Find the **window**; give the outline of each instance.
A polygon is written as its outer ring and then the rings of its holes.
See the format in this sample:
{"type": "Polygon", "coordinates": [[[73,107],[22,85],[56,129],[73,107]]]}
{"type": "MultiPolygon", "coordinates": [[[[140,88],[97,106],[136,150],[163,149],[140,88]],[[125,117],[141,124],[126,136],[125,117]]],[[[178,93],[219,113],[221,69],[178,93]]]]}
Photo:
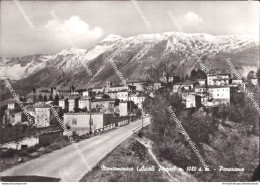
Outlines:
{"type": "Polygon", "coordinates": [[[77,120],[76,119],[72,119],[72,125],[77,125],[77,120]]]}

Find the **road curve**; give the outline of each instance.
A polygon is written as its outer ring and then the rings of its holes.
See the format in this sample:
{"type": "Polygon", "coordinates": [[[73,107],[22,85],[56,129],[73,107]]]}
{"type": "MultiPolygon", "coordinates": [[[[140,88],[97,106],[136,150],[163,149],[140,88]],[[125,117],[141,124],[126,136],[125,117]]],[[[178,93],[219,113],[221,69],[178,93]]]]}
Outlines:
{"type": "MultiPolygon", "coordinates": [[[[29,161],[13,167],[5,171],[1,172],[1,176],[25,176],[32,175],[49,177],[58,178],[66,182],[70,181],[75,182],[80,180],[88,171],[86,166],[72,145],[70,145],[63,148],[29,161]]],[[[134,133],[131,131],[141,125],[141,120],[136,120],[138,121],[133,122],[128,125],[118,128],[107,133],[83,140],[78,143],[80,149],[87,161],[90,166],[94,167],[103,157],[109,153],[116,147],[134,133]]],[[[148,122],[148,118],[146,118],[143,123],[148,122]]]]}

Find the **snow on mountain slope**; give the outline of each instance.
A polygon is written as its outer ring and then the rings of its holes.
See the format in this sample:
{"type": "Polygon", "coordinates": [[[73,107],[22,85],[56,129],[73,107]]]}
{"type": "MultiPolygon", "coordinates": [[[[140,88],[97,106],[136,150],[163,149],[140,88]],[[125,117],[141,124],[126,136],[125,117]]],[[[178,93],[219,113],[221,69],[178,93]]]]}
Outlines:
{"type": "Polygon", "coordinates": [[[16,80],[20,80],[18,79],[24,78],[44,68],[47,64],[46,62],[53,58],[48,55],[45,56],[39,56],[41,57],[34,56],[30,56],[18,58],[6,59],[4,62],[1,58],[0,67],[0,69],[11,79],[16,80]]]}
{"type": "MultiPolygon", "coordinates": [[[[92,81],[99,80],[99,76],[109,70],[105,65],[105,61],[113,58],[116,64],[120,64],[121,68],[127,72],[126,76],[138,75],[134,73],[139,70],[141,64],[143,69],[148,69],[151,64],[166,60],[171,62],[177,66],[176,72],[189,73],[194,67],[198,66],[194,56],[197,55],[200,57],[206,56],[207,60],[205,61],[209,66],[219,68],[223,67],[223,56],[231,55],[235,58],[234,65],[238,62],[240,66],[255,66],[259,61],[256,49],[252,49],[253,53],[250,57],[244,51],[256,47],[256,42],[250,36],[242,35],[234,35],[214,36],[204,33],[192,34],[173,32],[166,32],[155,34],[143,34],[131,37],[125,38],[118,35],[110,35],[105,38],[95,46],[89,50],[83,49],[65,49],[54,55],[37,55],[13,58],[9,58],[4,63],[1,58],[0,67],[4,71],[9,78],[17,80],[28,77],[45,68],[53,68],[62,73],[66,76],[66,74],[72,74],[80,76],[81,72],[86,72],[81,62],[85,62],[94,73],[92,81]],[[133,71],[131,75],[127,69],[133,71]]],[[[109,76],[109,74],[104,76],[109,76]]]]}

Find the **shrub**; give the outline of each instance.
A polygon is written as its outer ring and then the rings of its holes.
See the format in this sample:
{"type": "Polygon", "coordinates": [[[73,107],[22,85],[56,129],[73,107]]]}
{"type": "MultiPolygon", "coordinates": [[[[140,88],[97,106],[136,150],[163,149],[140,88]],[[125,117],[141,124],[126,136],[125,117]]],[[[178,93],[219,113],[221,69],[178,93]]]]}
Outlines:
{"type": "Polygon", "coordinates": [[[17,152],[17,150],[11,149],[6,150],[8,151],[2,152],[1,153],[1,158],[10,158],[14,157],[14,156],[17,152]]]}

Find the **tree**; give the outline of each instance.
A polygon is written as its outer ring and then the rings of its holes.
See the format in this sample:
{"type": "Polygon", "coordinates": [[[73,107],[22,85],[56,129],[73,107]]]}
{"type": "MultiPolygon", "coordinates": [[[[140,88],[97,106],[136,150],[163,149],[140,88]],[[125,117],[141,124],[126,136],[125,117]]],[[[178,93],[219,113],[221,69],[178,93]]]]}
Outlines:
{"type": "Polygon", "coordinates": [[[118,99],[116,99],[114,105],[114,107],[119,106],[120,100],[118,99]]]}
{"type": "Polygon", "coordinates": [[[180,115],[181,110],[183,110],[184,106],[181,102],[181,98],[176,95],[167,95],[169,96],[158,94],[160,95],[155,95],[155,97],[154,98],[148,97],[145,99],[144,104],[144,109],[149,112],[148,113],[152,115],[152,121],[151,130],[154,134],[155,135],[151,137],[157,136],[153,139],[159,141],[157,142],[162,142],[163,146],[165,144],[168,133],[169,134],[170,130],[177,128],[176,123],[172,118],[171,114],[167,108],[172,105],[172,109],[176,116],[179,117],[180,115]]]}
{"type": "Polygon", "coordinates": [[[193,69],[191,72],[190,77],[190,79],[194,80],[201,79],[206,79],[207,77],[208,76],[204,73],[206,72],[204,72],[200,69],[196,70],[197,69],[193,69]]]}
{"type": "Polygon", "coordinates": [[[105,94],[104,94],[102,98],[110,98],[110,96],[105,94]]]}
{"type": "Polygon", "coordinates": [[[51,93],[49,96],[49,101],[53,101],[53,97],[51,93]]]}
{"type": "Polygon", "coordinates": [[[43,99],[42,95],[40,94],[39,93],[38,100],[40,101],[44,100],[43,99]]]}
{"type": "Polygon", "coordinates": [[[154,91],[154,83],[151,81],[147,81],[149,82],[146,82],[143,84],[144,92],[145,93],[148,95],[154,91]]]}
{"type": "Polygon", "coordinates": [[[56,93],[54,100],[53,104],[54,102],[54,105],[58,105],[59,103],[59,97],[56,93]]]}
{"type": "Polygon", "coordinates": [[[184,116],[182,120],[182,124],[186,131],[189,135],[192,141],[193,141],[196,143],[204,142],[208,144],[209,139],[210,135],[213,135],[216,131],[218,127],[217,126],[217,121],[214,117],[202,114],[198,112],[190,116],[191,115],[185,116],[184,116]]]}
{"type": "Polygon", "coordinates": [[[190,78],[188,74],[186,74],[184,79],[187,80],[191,79],[190,78]]]}
{"type": "Polygon", "coordinates": [[[255,72],[254,71],[250,71],[247,76],[247,79],[251,79],[255,77],[255,72]]]}
{"type": "Polygon", "coordinates": [[[45,102],[47,102],[47,96],[45,94],[43,100],[45,102]]]}
{"type": "Polygon", "coordinates": [[[150,77],[154,79],[154,77],[157,81],[161,79],[162,79],[163,82],[166,83],[165,90],[165,94],[169,94],[172,91],[173,83],[170,83],[170,77],[174,77],[175,76],[174,71],[175,71],[177,67],[176,66],[172,60],[172,58],[166,57],[161,61],[156,64],[152,64],[152,66],[147,72],[146,70],[146,74],[150,76],[150,77]]]}
{"type": "Polygon", "coordinates": [[[260,84],[260,67],[257,72],[258,84],[260,84]]]}
{"type": "Polygon", "coordinates": [[[35,95],[36,91],[36,88],[34,86],[33,88],[33,92],[35,95]]]}

